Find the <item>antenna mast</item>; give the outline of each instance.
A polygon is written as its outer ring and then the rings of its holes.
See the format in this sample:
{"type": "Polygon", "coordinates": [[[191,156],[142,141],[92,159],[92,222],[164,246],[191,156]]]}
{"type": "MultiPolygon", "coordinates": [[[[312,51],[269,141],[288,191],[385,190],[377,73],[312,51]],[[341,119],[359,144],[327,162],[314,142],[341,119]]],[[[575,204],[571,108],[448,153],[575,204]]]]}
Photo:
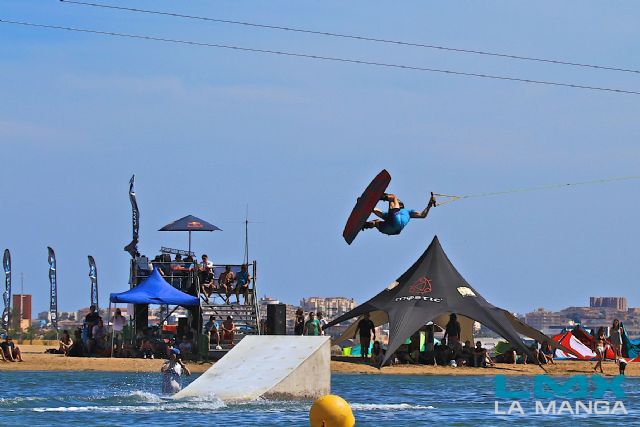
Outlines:
{"type": "Polygon", "coordinates": [[[245,224],[245,240],[244,259],[244,263],[248,265],[249,261],[249,249],[248,228],[248,222],[249,224],[248,215],[248,203],[246,207],[245,224]]]}

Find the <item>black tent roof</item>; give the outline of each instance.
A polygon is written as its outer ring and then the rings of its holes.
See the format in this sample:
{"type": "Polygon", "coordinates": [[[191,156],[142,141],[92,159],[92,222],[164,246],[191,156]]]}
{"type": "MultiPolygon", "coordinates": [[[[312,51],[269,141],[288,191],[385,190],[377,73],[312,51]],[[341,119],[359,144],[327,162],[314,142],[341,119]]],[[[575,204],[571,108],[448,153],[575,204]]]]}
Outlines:
{"type": "Polygon", "coordinates": [[[368,312],[383,311],[388,314],[390,329],[390,341],[382,366],[393,353],[414,333],[422,326],[440,315],[448,313],[458,313],[477,321],[494,331],[506,339],[515,347],[527,355],[529,359],[537,361],[532,352],[521,340],[511,321],[507,316],[508,312],[494,306],[485,300],[457,271],[443,250],[436,235],[427,249],[414,264],[391,285],[371,299],[327,324],[326,328],[368,312]]]}

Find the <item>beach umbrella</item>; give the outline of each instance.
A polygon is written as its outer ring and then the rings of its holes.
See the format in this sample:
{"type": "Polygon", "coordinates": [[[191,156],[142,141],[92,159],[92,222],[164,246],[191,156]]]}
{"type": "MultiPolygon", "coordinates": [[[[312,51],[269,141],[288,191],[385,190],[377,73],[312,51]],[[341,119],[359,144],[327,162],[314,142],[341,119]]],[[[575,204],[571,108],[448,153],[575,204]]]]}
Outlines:
{"type": "Polygon", "coordinates": [[[187,231],[189,235],[189,252],[191,252],[191,233],[194,231],[206,231],[210,232],[218,230],[222,231],[220,228],[206,221],[192,215],[188,215],[168,224],[161,228],[159,231],[187,231]]]}

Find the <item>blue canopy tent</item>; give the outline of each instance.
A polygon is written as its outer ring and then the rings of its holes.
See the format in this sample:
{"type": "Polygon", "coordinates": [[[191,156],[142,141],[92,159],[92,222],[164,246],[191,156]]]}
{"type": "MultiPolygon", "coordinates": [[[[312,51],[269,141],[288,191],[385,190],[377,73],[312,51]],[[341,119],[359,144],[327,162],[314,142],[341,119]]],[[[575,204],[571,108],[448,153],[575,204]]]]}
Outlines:
{"type": "Polygon", "coordinates": [[[170,285],[160,274],[155,267],[152,274],[137,286],[125,292],[119,293],[110,293],[110,303],[150,304],[189,306],[195,306],[199,305],[199,301],[197,297],[182,292],[170,285]]]}
{"type": "MultiPolygon", "coordinates": [[[[110,294],[109,317],[109,325],[111,317],[111,303],[147,304],[174,305],[186,307],[195,306],[199,306],[199,298],[180,291],[172,286],[164,279],[155,267],[150,276],[135,287],[125,292],[110,294]]],[[[114,335],[112,330],[111,348],[113,349],[114,335]]]]}

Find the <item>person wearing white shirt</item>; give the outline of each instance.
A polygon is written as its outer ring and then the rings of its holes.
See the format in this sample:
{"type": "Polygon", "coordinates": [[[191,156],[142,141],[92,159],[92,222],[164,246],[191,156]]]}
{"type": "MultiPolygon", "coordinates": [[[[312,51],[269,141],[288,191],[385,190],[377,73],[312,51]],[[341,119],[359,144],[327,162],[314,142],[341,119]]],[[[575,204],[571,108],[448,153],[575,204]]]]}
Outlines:
{"type": "Polygon", "coordinates": [[[121,314],[121,310],[118,308],[116,308],[115,313],[111,320],[112,326],[113,340],[115,348],[116,353],[122,350],[123,340],[123,330],[126,325],[127,321],[125,317],[121,314]]]}
{"type": "Polygon", "coordinates": [[[319,320],[321,328],[320,331],[320,335],[324,336],[325,335],[324,328],[328,323],[328,322],[324,317],[322,312],[317,312],[317,319],[319,320]]]}

